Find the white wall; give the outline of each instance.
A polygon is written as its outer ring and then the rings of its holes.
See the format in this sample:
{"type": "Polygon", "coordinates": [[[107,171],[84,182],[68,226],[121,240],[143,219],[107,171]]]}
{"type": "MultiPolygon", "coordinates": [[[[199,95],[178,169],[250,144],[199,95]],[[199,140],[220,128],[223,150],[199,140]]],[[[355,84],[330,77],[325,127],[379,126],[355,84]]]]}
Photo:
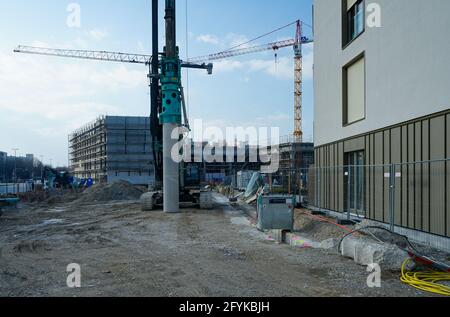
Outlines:
{"type": "Polygon", "coordinates": [[[450,0],[366,0],[366,6],[373,2],[380,4],[382,28],[366,28],[364,33],[343,51],[342,46],[341,0],[314,0],[315,24],[314,68],[315,88],[315,145],[318,146],[414,119],[450,108],[450,0]],[[342,85],[342,67],[365,51],[366,75],[366,120],[343,128],[342,85]]]}

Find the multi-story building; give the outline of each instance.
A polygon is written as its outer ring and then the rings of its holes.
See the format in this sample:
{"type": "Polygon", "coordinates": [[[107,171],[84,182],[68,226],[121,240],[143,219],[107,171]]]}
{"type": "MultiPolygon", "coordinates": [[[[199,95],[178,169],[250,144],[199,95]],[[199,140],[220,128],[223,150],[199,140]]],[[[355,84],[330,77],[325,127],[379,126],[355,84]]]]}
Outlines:
{"type": "Polygon", "coordinates": [[[3,152],[0,152],[0,182],[5,182],[7,178],[7,157],[7,153],[3,152]]]}
{"type": "Polygon", "coordinates": [[[69,148],[70,168],[75,177],[82,179],[92,178],[97,182],[111,182],[122,180],[138,185],[145,185],[154,184],[154,165],[150,124],[150,119],[145,117],[126,117],[104,116],[76,131],[69,136],[69,148]]]}
{"type": "Polygon", "coordinates": [[[450,1],[446,0],[423,1],[419,0],[314,0],[314,13],[315,147],[316,167],[321,168],[318,183],[320,195],[316,195],[316,204],[323,208],[338,212],[351,211],[380,222],[393,223],[399,227],[446,237],[450,237],[450,162],[445,160],[450,157],[450,41],[448,40],[450,1]],[[360,168],[338,168],[344,166],[351,166],[360,168]]]}

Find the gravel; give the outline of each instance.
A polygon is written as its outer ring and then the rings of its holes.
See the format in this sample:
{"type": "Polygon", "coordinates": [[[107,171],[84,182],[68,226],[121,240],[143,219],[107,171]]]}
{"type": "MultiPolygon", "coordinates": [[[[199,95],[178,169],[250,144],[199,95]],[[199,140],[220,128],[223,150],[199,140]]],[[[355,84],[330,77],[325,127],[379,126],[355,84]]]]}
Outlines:
{"type": "Polygon", "coordinates": [[[220,296],[226,297],[307,296],[421,296],[426,295],[401,283],[398,276],[388,272],[382,274],[382,288],[373,289],[367,287],[368,273],[365,268],[332,252],[320,250],[298,249],[271,241],[262,233],[257,231],[249,221],[239,212],[221,204],[220,208],[210,211],[186,210],[177,214],[165,214],[161,211],[141,212],[138,202],[94,202],[87,208],[82,209],[75,203],[59,206],[58,218],[65,221],[61,223],[53,223],[44,227],[38,225],[54,218],[44,207],[8,211],[5,217],[0,219],[0,296],[182,296],[189,297],[220,296]],[[73,262],[81,265],[82,285],[81,289],[71,289],[66,286],[67,266],[73,262]]]}

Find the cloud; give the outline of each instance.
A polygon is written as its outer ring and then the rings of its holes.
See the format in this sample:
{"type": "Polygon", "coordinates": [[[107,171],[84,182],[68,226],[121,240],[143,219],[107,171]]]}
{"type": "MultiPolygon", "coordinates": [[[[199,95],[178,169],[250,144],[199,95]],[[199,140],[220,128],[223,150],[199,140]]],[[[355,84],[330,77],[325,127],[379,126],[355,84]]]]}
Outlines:
{"type": "Polygon", "coordinates": [[[108,37],[109,35],[109,33],[105,30],[98,29],[95,29],[88,31],[90,38],[96,41],[100,41],[108,37]]]}
{"type": "Polygon", "coordinates": [[[229,60],[223,60],[214,62],[214,72],[218,73],[225,72],[232,72],[243,68],[246,65],[242,62],[228,59],[229,60]]]}
{"type": "Polygon", "coordinates": [[[196,40],[199,42],[210,44],[217,45],[220,43],[219,39],[217,36],[209,34],[203,34],[205,35],[201,35],[197,36],[196,40]]]}
{"type": "MultiPolygon", "coordinates": [[[[294,54],[292,54],[292,57],[283,56],[278,58],[276,64],[274,59],[253,59],[247,62],[246,62],[249,69],[253,72],[263,72],[279,79],[288,80],[294,80],[294,54]]],[[[311,80],[313,77],[313,44],[309,44],[304,46],[303,53],[303,57],[302,70],[303,80],[311,80]]]]}
{"type": "MultiPolygon", "coordinates": [[[[110,104],[94,102],[96,93],[114,93],[119,90],[133,89],[139,87],[146,90],[145,70],[139,71],[129,69],[123,65],[115,65],[105,68],[98,68],[91,65],[87,66],[77,62],[60,63],[45,57],[0,54],[0,109],[4,116],[23,118],[23,127],[32,126],[31,122],[40,122],[45,126],[50,126],[60,129],[60,133],[66,133],[77,126],[91,120],[100,114],[115,113],[121,110],[110,104]]],[[[39,134],[46,134],[49,130],[43,130],[41,126],[39,134]]]]}
{"type": "Polygon", "coordinates": [[[222,37],[212,34],[203,34],[196,37],[196,40],[199,42],[213,45],[217,46],[222,50],[228,49],[239,45],[239,48],[243,48],[252,46],[252,43],[241,45],[242,44],[248,42],[248,38],[244,35],[232,33],[229,33],[222,37]]]}
{"type": "Polygon", "coordinates": [[[278,58],[277,62],[274,60],[264,59],[266,60],[260,59],[254,59],[249,61],[248,63],[250,71],[257,72],[262,71],[269,75],[273,76],[280,79],[292,79],[293,81],[294,75],[294,65],[293,60],[287,57],[278,58]]]}

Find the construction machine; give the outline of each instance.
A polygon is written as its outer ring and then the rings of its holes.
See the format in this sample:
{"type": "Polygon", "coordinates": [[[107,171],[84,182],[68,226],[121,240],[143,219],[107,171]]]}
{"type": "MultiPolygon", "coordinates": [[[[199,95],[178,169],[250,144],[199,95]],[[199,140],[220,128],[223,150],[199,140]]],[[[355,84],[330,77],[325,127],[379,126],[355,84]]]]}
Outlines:
{"type": "Polygon", "coordinates": [[[171,156],[172,150],[179,140],[172,137],[172,132],[183,126],[189,129],[189,121],[187,114],[183,88],[181,84],[181,68],[205,69],[211,75],[214,66],[210,61],[269,50],[277,51],[282,48],[289,47],[294,47],[295,55],[295,130],[294,135],[296,140],[301,142],[302,133],[301,128],[301,85],[302,57],[301,46],[313,41],[302,36],[301,22],[297,21],[288,25],[297,24],[296,39],[281,41],[260,46],[237,49],[232,49],[216,54],[181,61],[176,43],[176,0],[165,0],[165,38],[166,42],[163,52],[159,52],[158,21],[158,0],[152,0],[152,38],[153,50],[152,55],[134,54],[115,52],[59,49],[44,48],[25,46],[18,46],[13,52],[22,53],[105,61],[139,64],[143,64],[149,67],[149,71],[151,103],[151,129],[155,170],[155,183],[147,194],[143,196],[143,210],[150,210],[157,206],[162,206],[166,212],[178,212],[180,203],[198,204],[202,208],[211,208],[211,193],[201,186],[200,168],[194,164],[183,166],[173,160],[171,156]]]}
{"type": "Polygon", "coordinates": [[[181,84],[181,68],[203,69],[212,74],[213,64],[184,62],[179,59],[179,50],[176,44],[176,5],[175,0],[165,0],[166,44],[162,53],[159,50],[158,21],[158,0],[152,0],[152,42],[153,48],[152,55],[132,54],[117,52],[77,50],[44,48],[27,46],[18,46],[13,52],[21,53],[104,61],[138,64],[143,64],[149,67],[149,72],[151,104],[151,116],[150,120],[155,170],[155,183],[150,192],[144,195],[143,199],[147,205],[144,209],[153,209],[147,206],[163,206],[166,212],[178,212],[180,203],[197,204],[204,208],[209,208],[211,204],[202,202],[209,202],[211,193],[201,189],[199,167],[192,165],[181,169],[179,164],[174,161],[171,156],[171,151],[179,139],[172,139],[172,132],[182,126],[189,128],[189,122],[187,114],[183,88],[181,84]],[[194,179],[192,175],[198,175],[194,179]]]}

